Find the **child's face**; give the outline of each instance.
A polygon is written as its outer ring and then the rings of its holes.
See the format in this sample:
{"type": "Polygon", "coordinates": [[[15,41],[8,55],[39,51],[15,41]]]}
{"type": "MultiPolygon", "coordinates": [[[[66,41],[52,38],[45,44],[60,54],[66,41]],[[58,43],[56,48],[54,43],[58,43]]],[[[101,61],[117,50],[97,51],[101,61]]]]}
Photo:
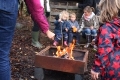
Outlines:
{"type": "Polygon", "coordinates": [[[71,21],[75,21],[76,20],[76,16],[75,15],[71,15],[70,18],[71,21]]]}
{"type": "Polygon", "coordinates": [[[61,19],[63,20],[67,20],[67,17],[65,16],[61,19]]]}
{"type": "Polygon", "coordinates": [[[84,15],[86,16],[90,16],[91,14],[91,12],[84,11],[84,15]]]}
{"type": "Polygon", "coordinates": [[[67,20],[67,17],[69,16],[65,15],[63,17],[62,15],[62,20],[67,20]]]}

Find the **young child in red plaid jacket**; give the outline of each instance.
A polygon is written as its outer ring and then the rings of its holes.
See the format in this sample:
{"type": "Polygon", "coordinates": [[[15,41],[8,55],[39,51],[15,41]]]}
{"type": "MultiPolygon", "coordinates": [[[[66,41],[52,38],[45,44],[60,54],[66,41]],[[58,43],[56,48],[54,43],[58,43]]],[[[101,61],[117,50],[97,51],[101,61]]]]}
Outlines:
{"type": "Polygon", "coordinates": [[[99,19],[102,24],[99,29],[98,32],[97,38],[96,41],[97,48],[98,46],[97,53],[95,55],[95,60],[93,66],[91,70],[91,77],[95,80],[97,79],[99,75],[101,76],[101,80],[120,80],[120,13],[119,15],[120,11],[120,0],[101,0],[99,6],[101,11],[100,15],[100,19],[99,19]]]}

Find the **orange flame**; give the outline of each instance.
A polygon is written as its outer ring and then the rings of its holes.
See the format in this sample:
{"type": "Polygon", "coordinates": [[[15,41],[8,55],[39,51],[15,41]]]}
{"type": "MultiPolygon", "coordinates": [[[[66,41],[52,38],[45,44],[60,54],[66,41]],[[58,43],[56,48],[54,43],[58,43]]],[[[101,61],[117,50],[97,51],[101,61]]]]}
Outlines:
{"type": "Polygon", "coordinates": [[[70,43],[69,47],[67,47],[62,50],[61,46],[57,46],[57,50],[56,55],[58,57],[60,57],[67,54],[67,55],[69,59],[73,59],[74,61],[74,57],[72,56],[73,54],[73,50],[75,46],[75,41],[74,39],[72,43],[70,43]]]}
{"type": "Polygon", "coordinates": [[[62,50],[61,47],[62,46],[57,46],[57,52],[56,53],[57,57],[60,57],[66,54],[66,48],[62,50]]]}
{"type": "Polygon", "coordinates": [[[74,47],[75,47],[75,40],[72,41],[74,42],[69,45],[71,46],[69,46],[67,51],[69,59],[73,59],[74,61],[74,57],[72,56],[74,47]]]}

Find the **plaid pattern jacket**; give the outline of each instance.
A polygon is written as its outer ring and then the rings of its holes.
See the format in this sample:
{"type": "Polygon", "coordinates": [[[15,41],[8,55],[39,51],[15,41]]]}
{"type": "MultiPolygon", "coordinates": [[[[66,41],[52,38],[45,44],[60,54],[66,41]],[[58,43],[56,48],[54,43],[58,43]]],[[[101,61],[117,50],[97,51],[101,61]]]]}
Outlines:
{"type": "Polygon", "coordinates": [[[120,18],[117,18],[113,19],[113,21],[105,23],[105,24],[100,27],[98,31],[98,35],[96,41],[96,42],[98,49],[96,54],[95,55],[95,60],[93,66],[92,70],[93,69],[96,72],[100,72],[102,77],[102,79],[100,80],[120,80],[120,18]]]}

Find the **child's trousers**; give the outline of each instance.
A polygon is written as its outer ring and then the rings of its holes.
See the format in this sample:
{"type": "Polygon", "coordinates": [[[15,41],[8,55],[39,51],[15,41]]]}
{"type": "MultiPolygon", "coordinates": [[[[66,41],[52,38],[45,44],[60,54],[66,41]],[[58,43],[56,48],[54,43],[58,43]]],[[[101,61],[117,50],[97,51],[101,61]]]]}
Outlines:
{"type": "Polygon", "coordinates": [[[80,43],[80,33],[76,32],[75,33],[73,32],[69,32],[68,34],[69,38],[68,36],[69,40],[68,38],[68,43],[72,43],[73,38],[75,37],[76,41],[78,42],[76,43],[80,43]]]}
{"type": "Polygon", "coordinates": [[[92,30],[88,28],[84,29],[83,28],[82,34],[83,36],[87,35],[96,36],[97,34],[97,30],[96,29],[92,29],[92,30]]]}
{"type": "Polygon", "coordinates": [[[55,41],[57,41],[62,40],[62,36],[65,42],[66,41],[68,40],[68,33],[64,32],[62,33],[64,34],[59,33],[55,34],[56,36],[55,37],[55,41]]]}

